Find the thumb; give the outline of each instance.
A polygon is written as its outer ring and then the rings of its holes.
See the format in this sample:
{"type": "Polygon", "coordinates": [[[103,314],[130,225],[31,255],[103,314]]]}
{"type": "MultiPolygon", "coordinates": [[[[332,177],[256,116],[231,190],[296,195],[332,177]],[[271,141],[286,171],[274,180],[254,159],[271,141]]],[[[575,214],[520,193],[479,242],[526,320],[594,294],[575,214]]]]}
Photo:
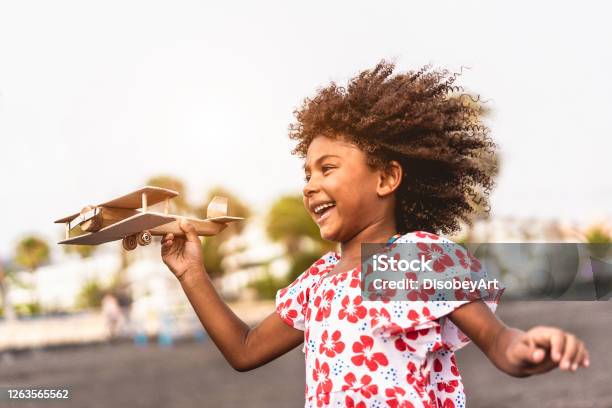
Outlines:
{"type": "Polygon", "coordinates": [[[200,243],[195,227],[188,221],[186,219],[182,218],[179,223],[179,226],[184,233],[187,241],[190,242],[200,243]]]}

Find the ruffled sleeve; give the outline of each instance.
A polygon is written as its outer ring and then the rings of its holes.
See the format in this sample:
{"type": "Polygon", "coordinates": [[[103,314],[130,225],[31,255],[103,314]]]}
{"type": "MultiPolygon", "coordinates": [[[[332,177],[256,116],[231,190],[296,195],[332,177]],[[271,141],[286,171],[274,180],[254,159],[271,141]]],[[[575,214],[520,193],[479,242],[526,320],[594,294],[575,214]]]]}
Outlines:
{"type": "MultiPolygon", "coordinates": [[[[380,307],[370,309],[373,334],[385,337],[395,336],[404,333],[434,328],[439,332],[442,347],[454,352],[468,344],[470,340],[447,316],[455,310],[468,303],[481,300],[494,314],[505,288],[498,280],[495,288],[481,288],[473,291],[446,289],[424,289],[395,292],[389,301],[384,302],[380,307]]],[[[399,238],[396,243],[414,243],[416,249],[423,252],[432,251],[437,252],[434,265],[435,275],[448,281],[458,280],[462,281],[466,280],[488,282],[488,275],[478,260],[462,247],[448,239],[429,233],[419,231],[407,234],[399,238]]]]}
{"type": "Polygon", "coordinates": [[[310,297],[310,291],[317,278],[327,263],[328,257],[332,256],[334,252],[329,252],[315,262],[301,274],[288,286],[277,291],[275,300],[276,308],[276,312],[283,321],[296,329],[305,331],[305,318],[308,304],[310,297]]]}

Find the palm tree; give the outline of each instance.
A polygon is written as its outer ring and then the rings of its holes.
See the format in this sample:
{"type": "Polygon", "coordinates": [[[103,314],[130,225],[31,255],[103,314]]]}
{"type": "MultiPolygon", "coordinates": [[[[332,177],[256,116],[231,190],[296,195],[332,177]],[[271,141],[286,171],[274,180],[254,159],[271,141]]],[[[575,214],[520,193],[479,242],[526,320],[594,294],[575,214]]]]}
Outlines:
{"type": "Polygon", "coordinates": [[[35,235],[30,235],[21,239],[16,246],[15,262],[20,265],[26,268],[28,271],[33,272],[40,266],[49,261],[50,251],[49,246],[45,240],[35,235]]]}

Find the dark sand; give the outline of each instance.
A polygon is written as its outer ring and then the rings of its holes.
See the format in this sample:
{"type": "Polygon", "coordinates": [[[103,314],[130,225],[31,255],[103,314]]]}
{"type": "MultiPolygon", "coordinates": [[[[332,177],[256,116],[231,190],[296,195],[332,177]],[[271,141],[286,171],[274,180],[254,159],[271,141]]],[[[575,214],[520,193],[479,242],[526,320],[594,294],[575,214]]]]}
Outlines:
{"type": "MultiPolygon", "coordinates": [[[[168,348],[151,345],[147,347],[137,347],[128,342],[22,353],[0,359],[0,382],[1,386],[40,387],[70,388],[72,397],[68,402],[14,402],[0,401],[0,406],[17,407],[177,407],[303,407],[304,376],[303,355],[298,348],[264,367],[245,373],[238,373],[231,369],[211,342],[185,341],[168,348]]],[[[508,325],[526,329],[535,325],[557,325],[576,334],[587,343],[591,354],[591,366],[575,373],[562,372],[558,370],[539,376],[522,379],[516,379],[498,371],[472,343],[457,353],[458,362],[464,381],[467,397],[467,406],[471,408],[484,407],[612,407],[612,302],[523,302],[501,304],[497,314],[508,325]]]]}

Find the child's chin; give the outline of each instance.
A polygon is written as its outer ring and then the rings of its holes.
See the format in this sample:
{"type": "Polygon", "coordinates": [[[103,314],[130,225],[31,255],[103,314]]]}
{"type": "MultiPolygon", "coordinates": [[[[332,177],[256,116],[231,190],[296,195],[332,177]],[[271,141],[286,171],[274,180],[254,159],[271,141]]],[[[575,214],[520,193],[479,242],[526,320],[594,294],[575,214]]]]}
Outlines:
{"type": "Polygon", "coordinates": [[[321,228],[320,227],[320,232],[321,238],[325,240],[330,241],[338,242],[337,237],[337,230],[333,229],[326,226],[321,228]]]}

